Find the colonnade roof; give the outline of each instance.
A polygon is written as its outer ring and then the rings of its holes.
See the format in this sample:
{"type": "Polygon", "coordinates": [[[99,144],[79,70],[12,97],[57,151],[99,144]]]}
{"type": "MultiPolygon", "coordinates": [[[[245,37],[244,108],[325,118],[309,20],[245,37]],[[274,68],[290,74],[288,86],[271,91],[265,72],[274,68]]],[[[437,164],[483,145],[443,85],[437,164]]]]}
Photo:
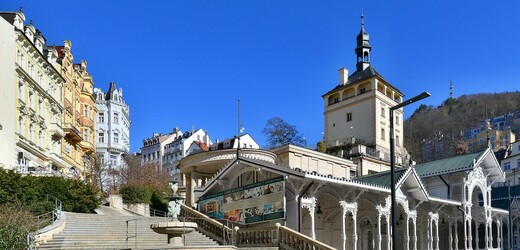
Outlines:
{"type": "MultiPolygon", "coordinates": [[[[390,188],[391,184],[390,171],[385,171],[377,173],[356,177],[352,179],[354,179],[354,180],[367,183],[373,184],[390,188]]],[[[396,182],[401,179],[406,172],[407,168],[400,168],[395,170],[395,178],[396,182]]]]}
{"type": "Polygon", "coordinates": [[[468,169],[472,169],[473,167],[474,160],[480,158],[484,151],[480,152],[458,156],[453,157],[434,161],[428,162],[421,164],[415,165],[415,168],[420,177],[426,177],[444,174],[463,171],[468,169]]]}

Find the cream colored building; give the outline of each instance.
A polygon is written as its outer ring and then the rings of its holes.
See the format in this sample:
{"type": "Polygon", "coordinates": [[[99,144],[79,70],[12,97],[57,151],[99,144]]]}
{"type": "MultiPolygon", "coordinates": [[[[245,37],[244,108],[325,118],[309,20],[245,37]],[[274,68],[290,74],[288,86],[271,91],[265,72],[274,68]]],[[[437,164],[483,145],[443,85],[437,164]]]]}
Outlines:
{"type": "MultiPolygon", "coordinates": [[[[357,57],[356,71],[349,76],[349,71],[345,68],[339,69],[339,84],[334,88],[322,96],[324,101],[324,141],[328,147],[341,145],[357,141],[364,145],[371,144],[375,146],[377,157],[389,162],[390,141],[389,134],[390,127],[389,108],[394,106],[403,101],[403,94],[382,77],[372,66],[370,62],[370,55],[371,47],[369,43],[369,34],[365,31],[363,22],[357,40],[357,46],[355,50],[357,57]]],[[[396,154],[403,158],[407,153],[403,146],[403,109],[395,110],[394,119],[396,154]]]]}
{"type": "Polygon", "coordinates": [[[478,133],[476,137],[466,140],[466,144],[468,145],[468,152],[476,152],[484,149],[488,147],[488,137],[489,139],[489,145],[493,150],[497,150],[504,149],[508,147],[510,143],[515,142],[516,138],[515,134],[511,130],[503,131],[488,128],[487,130],[483,130],[478,133]]]}
{"type": "Polygon", "coordinates": [[[97,112],[97,109],[94,102],[92,76],[86,71],[87,63],[83,59],[80,64],[74,64],[74,58],[71,51],[72,41],[65,40],[63,46],[52,46],[58,53],[57,68],[65,80],[65,84],[62,90],[62,101],[64,108],[62,121],[65,134],[61,149],[63,158],[68,167],[68,175],[84,179],[88,177],[89,172],[88,168],[94,162],[95,154],[95,137],[94,139],[95,123],[94,118],[97,112]]]}
{"type": "Polygon", "coordinates": [[[4,168],[15,169],[22,173],[30,173],[36,175],[61,175],[67,167],[61,156],[61,140],[64,135],[61,119],[63,108],[61,104],[61,92],[64,80],[56,69],[58,54],[56,50],[45,46],[45,39],[40,31],[31,23],[24,25],[25,16],[21,10],[17,12],[0,12],[0,52],[0,78],[3,82],[0,86],[0,95],[2,99],[1,118],[2,130],[0,130],[0,161],[4,168]]]}

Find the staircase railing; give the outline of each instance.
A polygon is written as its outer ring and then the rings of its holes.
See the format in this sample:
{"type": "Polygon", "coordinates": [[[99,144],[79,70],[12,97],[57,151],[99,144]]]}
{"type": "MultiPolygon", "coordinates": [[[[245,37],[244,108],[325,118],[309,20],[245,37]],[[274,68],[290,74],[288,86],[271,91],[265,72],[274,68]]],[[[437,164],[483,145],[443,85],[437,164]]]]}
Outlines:
{"type": "Polygon", "coordinates": [[[278,247],[278,227],[251,228],[247,228],[239,229],[236,226],[236,247],[278,247]]]}
{"type": "Polygon", "coordinates": [[[334,250],[335,248],[314,239],[303,234],[293,230],[278,223],[273,227],[253,228],[243,228],[235,227],[232,229],[225,225],[183,204],[181,206],[181,215],[187,221],[196,222],[199,230],[223,245],[234,245],[238,247],[279,247],[280,249],[293,250],[307,249],[318,250],[334,250]]]}
{"type": "Polygon", "coordinates": [[[236,236],[236,246],[241,247],[279,247],[279,249],[294,250],[306,249],[319,250],[334,250],[334,248],[291,229],[280,224],[277,222],[275,227],[253,228],[248,228],[240,229],[235,226],[236,236]]]}
{"type": "Polygon", "coordinates": [[[234,245],[233,238],[234,240],[234,231],[230,228],[223,224],[181,203],[181,212],[180,217],[186,217],[186,221],[196,222],[198,230],[217,241],[219,244],[226,245],[234,245]]]}
{"type": "Polygon", "coordinates": [[[54,225],[57,220],[61,220],[62,214],[62,202],[54,196],[47,194],[46,196],[46,200],[49,201],[49,198],[54,199],[53,204],[54,202],[54,208],[52,211],[36,216],[35,217],[36,222],[32,229],[35,230],[27,233],[26,242],[28,249],[33,249],[35,244],[35,240],[36,236],[42,233],[42,229],[50,225],[54,225]]]}
{"type": "Polygon", "coordinates": [[[167,212],[159,210],[153,209],[154,208],[149,208],[150,211],[149,214],[150,217],[168,217],[167,214],[167,212]]]}
{"type": "Polygon", "coordinates": [[[278,241],[278,245],[280,249],[296,250],[297,249],[330,250],[336,249],[323,243],[291,229],[287,227],[283,226],[279,223],[276,224],[278,230],[277,234],[278,241]]]}
{"type": "Polygon", "coordinates": [[[134,246],[136,250],[137,248],[137,223],[138,219],[129,219],[131,220],[126,220],[126,234],[125,245],[128,250],[129,239],[131,238],[134,238],[134,246]],[[129,235],[129,224],[132,220],[133,221],[135,225],[134,233],[133,235],[129,235]]]}

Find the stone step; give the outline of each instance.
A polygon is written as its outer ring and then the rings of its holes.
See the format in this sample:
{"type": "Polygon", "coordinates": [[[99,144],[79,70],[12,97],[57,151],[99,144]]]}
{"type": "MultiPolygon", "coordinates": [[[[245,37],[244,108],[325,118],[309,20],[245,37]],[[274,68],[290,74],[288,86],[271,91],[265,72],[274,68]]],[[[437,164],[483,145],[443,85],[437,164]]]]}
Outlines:
{"type": "MultiPolygon", "coordinates": [[[[151,224],[161,222],[168,221],[168,218],[160,217],[149,217],[113,215],[81,214],[65,212],[66,223],[64,230],[46,243],[42,244],[38,249],[121,249],[126,247],[127,227],[126,221],[135,219],[137,220],[128,222],[128,236],[133,236],[137,231],[137,247],[141,249],[144,248],[155,249],[161,246],[166,246],[167,236],[155,233],[150,227],[151,224]]],[[[217,242],[197,231],[185,235],[185,239],[186,245],[193,246],[202,246],[209,249],[218,246],[217,242]]],[[[128,248],[134,248],[136,244],[133,238],[128,238],[128,248]]]]}

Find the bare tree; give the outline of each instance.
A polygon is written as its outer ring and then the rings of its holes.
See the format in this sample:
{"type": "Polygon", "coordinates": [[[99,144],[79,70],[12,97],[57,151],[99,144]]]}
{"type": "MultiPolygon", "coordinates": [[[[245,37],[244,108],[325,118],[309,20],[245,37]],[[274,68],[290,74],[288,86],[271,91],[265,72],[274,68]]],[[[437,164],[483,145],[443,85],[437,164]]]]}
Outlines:
{"type": "Polygon", "coordinates": [[[151,187],[157,189],[164,189],[168,186],[168,182],[172,177],[162,169],[160,169],[159,165],[155,163],[149,163],[141,164],[141,157],[136,155],[130,155],[125,157],[126,166],[122,169],[120,173],[123,185],[126,184],[151,187]]]}
{"type": "Polygon", "coordinates": [[[306,146],[306,141],[304,137],[297,129],[295,125],[289,124],[280,117],[274,117],[267,120],[266,127],[261,132],[266,136],[267,144],[267,148],[272,148],[280,146],[287,144],[292,144],[300,146],[306,146]]]}

